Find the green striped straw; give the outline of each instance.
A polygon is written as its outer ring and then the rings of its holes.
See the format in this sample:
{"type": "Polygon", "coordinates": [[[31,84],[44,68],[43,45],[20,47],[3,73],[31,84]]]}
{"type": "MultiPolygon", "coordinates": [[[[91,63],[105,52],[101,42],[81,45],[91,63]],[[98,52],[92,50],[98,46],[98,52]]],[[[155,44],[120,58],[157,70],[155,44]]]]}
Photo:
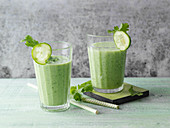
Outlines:
{"type": "Polygon", "coordinates": [[[108,103],[101,101],[93,99],[86,98],[82,98],[82,101],[85,102],[94,104],[106,107],[109,107],[115,109],[119,109],[119,105],[115,105],[115,104],[108,103]]]}

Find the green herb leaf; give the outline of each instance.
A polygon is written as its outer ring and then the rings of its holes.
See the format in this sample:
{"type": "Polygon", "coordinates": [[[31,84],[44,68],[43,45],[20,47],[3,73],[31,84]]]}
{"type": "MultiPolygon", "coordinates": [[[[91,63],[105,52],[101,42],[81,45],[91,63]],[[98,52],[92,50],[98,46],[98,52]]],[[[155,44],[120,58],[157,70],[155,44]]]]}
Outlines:
{"type": "Polygon", "coordinates": [[[76,92],[73,97],[76,101],[81,101],[82,97],[80,93],[76,92]]]}
{"type": "Polygon", "coordinates": [[[119,30],[119,27],[117,26],[115,26],[113,31],[114,33],[119,30]]]}
{"type": "Polygon", "coordinates": [[[82,85],[78,85],[78,89],[80,89],[90,84],[91,84],[91,80],[90,80],[86,82],[81,84],[82,85]]]}
{"type": "Polygon", "coordinates": [[[108,33],[115,33],[117,31],[122,31],[127,32],[129,29],[129,24],[127,23],[121,23],[120,27],[116,26],[115,25],[113,30],[108,30],[108,33]]]}
{"type": "Polygon", "coordinates": [[[87,92],[91,92],[93,89],[91,82],[91,81],[92,80],[88,81],[80,85],[78,85],[78,89],[77,90],[77,86],[71,86],[70,90],[70,94],[73,96],[71,97],[78,101],[81,101],[82,99],[82,93],[87,92]]]}
{"type": "Polygon", "coordinates": [[[132,88],[134,87],[132,85],[129,90],[129,91],[132,97],[133,96],[137,95],[140,96],[144,94],[141,92],[136,91],[132,88]]]}
{"type": "Polygon", "coordinates": [[[108,33],[113,33],[113,30],[108,30],[108,33]]]}
{"type": "Polygon", "coordinates": [[[80,88],[82,93],[87,92],[91,92],[93,89],[91,82],[91,80],[88,81],[80,85],[78,85],[78,89],[80,90],[80,88]]]}
{"type": "Polygon", "coordinates": [[[78,89],[80,89],[84,87],[84,84],[79,85],[78,83],[78,89]]]}
{"type": "Polygon", "coordinates": [[[58,60],[59,60],[59,58],[55,56],[52,56],[45,62],[49,64],[54,63],[58,60]]]}
{"type": "Polygon", "coordinates": [[[70,90],[70,94],[74,95],[75,94],[77,90],[77,86],[71,86],[70,90]]]}
{"type": "Polygon", "coordinates": [[[33,47],[38,44],[39,44],[39,42],[35,40],[29,35],[28,35],[24,38],[26,39],[24,39],[19,42],[26,42],[25,45],[29,47],[33,47]]]}
{"type": "Polygon", "coordinates": [[[91,92],[93,89],[92,85],[90,84],[86,85],[81,91],[82,93],[87,92],[91,92]]]}
{"type": "Polygon", "coordinates": [[[127,23],[122,23],[120,26],[119,30],[126,32],[129,31],[129,24],[127,23]]]}

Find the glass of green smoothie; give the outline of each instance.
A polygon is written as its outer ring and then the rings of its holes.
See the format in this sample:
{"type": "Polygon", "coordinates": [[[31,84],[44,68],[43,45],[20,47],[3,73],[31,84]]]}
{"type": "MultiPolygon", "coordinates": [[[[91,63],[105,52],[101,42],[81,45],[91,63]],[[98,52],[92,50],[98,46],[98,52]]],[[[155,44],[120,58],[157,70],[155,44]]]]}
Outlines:
{"type": "Polygon", "coordinates": [[[94,90],[98,92],[105,93],[113,93],[121,91],[123,88],[124,77],[125,67],[126,54],[126,50],[122,51],[121,50],[117,48],[113,40],[113,36],[105,36],[91,35],[87,35],[88,37],[88,52],[90,68],[91,79],[94,90]]]}
{"type": "Polygon", "coordinates": [[[97,34],[93,35],[88,34],[88,42],[88,52],[90,68],[91,80],[94,90],[103,93],[115,93],[121,91],[123,88],[125,67],[126,55],[127,49],[130,47],[131,43],[131,39],[127,32],[128,30],[129,32],[129,24],[127,23],[121,23],[120,27],[116,26],[115,25],[113,30],[108,30],[108,33],[113,33],[113,36],[108,35],[104,36],[96,35],[97,34]]]}
{"type": "Polygon", "coordinates": [[[63,111],[68,109],[70,105],[69,100],[69,92],[71,76],[71,72],[72,52],[72,46],[70,43],[64,42],[48,42],[52,49],[52,53],[51,56],[46,63],[47,64],[38,64],[38,63],[34,61],[34,65],[35,71],[38,87],[40,100],[41,108],[42,108],[47,111],[63,111]]]}
{"type": "Polygon", "coordinates": [[[47,111],[63,111],[68,109],[70,105],[69,99],[70,89],[71,72],[72,54],[72,46],[69,42],[56,41],[45,43],[47,42],[39,42],[31,37],[30,35],[27,35],[24,39],[19,42],[23,43],[24,42],[27,47],[31,47],[31,53],[33,60],[36,77],[37,81],[40,100],[41,108],[47,111]]]}

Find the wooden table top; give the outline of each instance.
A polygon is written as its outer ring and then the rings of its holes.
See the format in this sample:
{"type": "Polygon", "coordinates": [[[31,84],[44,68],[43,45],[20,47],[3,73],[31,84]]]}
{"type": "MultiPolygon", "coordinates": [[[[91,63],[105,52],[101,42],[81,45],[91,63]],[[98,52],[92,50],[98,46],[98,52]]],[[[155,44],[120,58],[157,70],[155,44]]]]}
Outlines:
{"type": "MultiPolygon", "coordinates": [[[[82,103],[99,110],[100,114],[96,115],[87,111],[71,105],[70,109],[64,112],[55,112],[57,113],[44,112],[39,106],[39,99],[37,90],[27,86],[27,82],[28,83],[36,84],[36,79],[0,79],[0,128],[21,128],[46,128],[55,127],[59,128],[68,127],[72,128],[79,127],[89,128],[90,127],[105,128],[103,127],[111,128],[109,127],[126,128],[151,128],[164,127],[162,128],[170,127],[170,78],[125,78],[125,82],[150,90],[150,96],[142,99],[120,105],[120,109],[118,110],[104,107],[86,103],[82,103]]],[[[77,85],[89,80],[89,78],[72,78],[72,85],[77,85]]]]}

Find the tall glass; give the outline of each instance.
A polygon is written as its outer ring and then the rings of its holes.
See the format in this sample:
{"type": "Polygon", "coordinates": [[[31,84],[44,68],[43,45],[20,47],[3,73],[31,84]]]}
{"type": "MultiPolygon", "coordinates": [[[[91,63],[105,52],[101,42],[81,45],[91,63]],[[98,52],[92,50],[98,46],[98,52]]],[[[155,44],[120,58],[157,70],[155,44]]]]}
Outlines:
{"type": "Polygon", "coordinates": [[[40,100],[40,107],[47,111],[61,111],[66,110],[68,109],[70,105],[69,100],[69,92],[71,76],[71,72],[72,52],[72,46],[70,43],[64,42],[47,42],[51,45],[52,49],[52,57],[56,59],[56,61],[52,61],[45,65],[41,65],[34,62],[34,65],[35,71],[38,87],[39,94],[40,100]]]}
{"type": "Polygon", "coordinates": [[[126,55],[126,51],[120,51],[118,48],[117,49],[113,40],[113,36],[104,36],[88,35],[88,52],[90,68],[91,79],[94,90],[103,93],[113,93],[121,91],[123,88],[124,77],[125,67],[126,55]]]}

